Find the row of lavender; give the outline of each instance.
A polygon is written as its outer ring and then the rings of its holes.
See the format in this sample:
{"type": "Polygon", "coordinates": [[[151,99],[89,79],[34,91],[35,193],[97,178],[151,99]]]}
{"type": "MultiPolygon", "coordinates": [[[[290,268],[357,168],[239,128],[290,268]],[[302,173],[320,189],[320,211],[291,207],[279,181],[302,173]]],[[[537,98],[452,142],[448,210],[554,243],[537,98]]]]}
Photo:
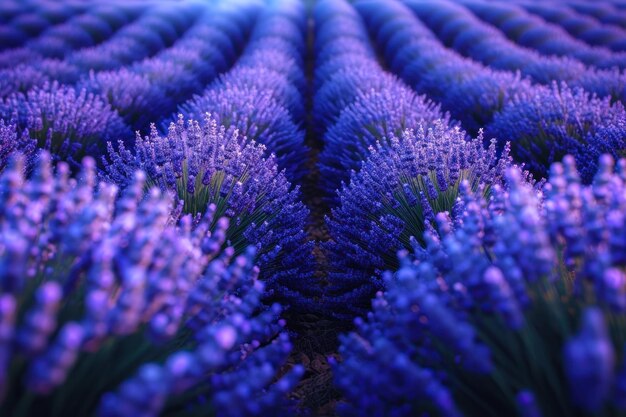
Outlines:
{"type": "MultiPolygon", "coordinates": [[[[559,58],[519,46],[481,20],[492,10],[492,4],[467,1],[462,5],[445,2],[359,0],[352,5],[335,1],[320,2],[316,8],[317,28],[314,115],[321,127],[325,147],[319,160],[333,211],[326,221],[332,240],[322,244],[330,263],[324,298],[339,320],[361,315],[354,332],[341,336],[340,359],[334,364],[335,382],[346,397],[340,409],[342,415],[525,415],[623,415],[626,411],[626,274],[625,161],[615,170],[613,157],[623,155],[626,117],[623,107],[620,54],[587,47],[589,63],[570,53],[559,58]],[[459,128],[475,131],[484,126],[490,145],[485,148],[482,130],[474,140],[459,128]],[[550,177],[547,182],[535,180],[512,161],[524,162],[534,175],[550,177]],[[384,71],[378,63],[379,56],[403,81],[384,71]],[[376,294],[371,310],[368,301],[376,294]]],[[[523,9],[510,6],[523,20],[523,9]]]]}
{"type": "Polygon", "coordinates": [[[191,415],[283,415],[293,408],[286,399],[304,371],[300,366],[284,366],[291,349],[279,301],[295,310],[310,309],[314,299],[312,246],[303,230],[309,213],[289,181],[300,179],[306,150],[302,128],[304,79],[303,64],[305,9],[299,1],[279,2],[272,6],[251,1],[216,5],[197,3],[68,7],[67,22],[39,30],[39,36],[0,53],[2,62],[15,62],[3,70],[0,136],[2,147],[2,215],[0,323],[0,413],[8,415],[59,415],[148,416],[164,414],[191,415]],[[130,129],[145,129],[152,120],[151,134],[131,139],[130,129]],[[102,37],[87,36],[97,29],[102,37]]]}
{"type": "MultiPolygon", "coordinates": [[[[316,4],[313,126],[325,144],[319,162],[323,190],[332,210],[326,221],[332,239],[319,245],[329,262],[325,286],[316,283],[312,243],[304,232],[309,214],[295,186],[305,177],[304,108],[305,9],[297,0],[264,7],[257,1],[217,6],[187,3],[143,7],[141,3],[109,8],[70,5],[56,25],[34,24],[26,31],[19,5],[0,10],[0,18],[19,23],[14,47],[0,53],[2,92],[0,138],[4,170],[3,295],[0,312],[3,410],[18,415],[74,410],[105,415],[188,413],[236,415],[286,412],[283,401],[303,370],[298,367],[277,380],[289,349],[277,301],[287,307],[286,318],[313,311],[347,321],[370,310],[370,299],[380,290],[367,321],[358,321],[358,331],[342,338],[343,363],[336,365],[337,384],[349,401],[345,414],[410,415],[429,409],[445,415],[508,415],[515,412],[568,415],[579,409],[619,414],[625,373],[617,374],[623,345],[624,261],[623,179],[601,153],[621,156],[625,138],[623,53],[564,42],[563,53],[524,48],[486,23],[498,5],[373,1],[326,1],[316,4]],[[580,178],[569,158],[565,175],[557,164],[547,186],[513,165],[514,158],[540,177],[567,154],[572,154],[581,171],[580,178]],[[557,315],[558,328],[530,329],[546,315],[557,315]],[[126,358],[105,379],[97,372],[118,357],[126,358]],[[153,121],[149,135],[132,138],[130,129],[144,129],[153,121]],[[611,325],[609,336],[602,314],[587,305],[602,305],[611,325]],[[583,316],[581,336],[571,336],[583,316]],[[383,70],[381,58],[400,78],[383,70]],[[503,350],[498,336],[510,334],[503,350]],[[484,383],[474,392],[476,373],[484,383]],[[83,383],[97,374],[96,386],[83,383]],[[397,262],[398,250],[411,251],[397,262]],[[394,277],[382,273],[402,267],[394,277]],[[11,159],[17,150],[27,158],[11,159]],[[584,387],[592,379],[596,391],[584,387]]],[[[511,5],[525,29],[534,24],[544,34],[556,28],[511,5]]]]}

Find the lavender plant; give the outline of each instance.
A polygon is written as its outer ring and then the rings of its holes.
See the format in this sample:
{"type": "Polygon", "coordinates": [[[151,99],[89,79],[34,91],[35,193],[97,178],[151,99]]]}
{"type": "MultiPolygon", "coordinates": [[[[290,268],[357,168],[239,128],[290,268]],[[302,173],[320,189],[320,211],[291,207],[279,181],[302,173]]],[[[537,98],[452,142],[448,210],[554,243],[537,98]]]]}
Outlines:
{"type": "Polygon", "coordinates": [[[424,234],[425,248],[417,247],[411,257],[406,250],[400,255],[400,270],[385,275],[386,292],[378,294],[367,320],[357,320],[357,331],[342,337],[340,352],[344,361],[336,365],[336,382],[348,398],[342,415],[380,415],[411,416],[423,413],[446,416],[495,416],[510,415],[531,416],[578,415],[621,416],[625,410],[626,289],[624,276],[625,196],[624,159],[615,173],[612,157],[603,156],[593,185],[583,186],[572,156],[552,166],[550,180],[541,193],[529,185],[517,169],[507,171],[507,189],[495,184],[489,199],[470,190],[470,184],[464,181],[458,211],[463,214],[451,221],[446,213],[437,214],[438,231],[430,230],[424,234]]]}
{"type": "Polygon", "coordinates": [[[197,18],[202,15],[202,6],[196,3],[162,4],[152,8],[138,19],[122,28],[104,42],[88,48],[83,48],[65,57],[69,62],[87,71],[92,70],[100,71],[105,70],[113,70],[154,55],[161,50],[173,44],[175,40],[191,27],[197,18]]]}
{"type": "MultiPolygon", "coordinates": [[[[427,129],[437,123],[446,125],[450,123],[448,115],[441,112],[438,106],[423,96],[419,96],[403,83],[395,82],[386,89],[359,94],[354,103],[342,110],[337,122],[329,128],[324,138],[324,148],[320,155],[320,169],[323,185],[329,196],[333,196],[343,181],[347,181],[352,172],[360,169],[362,161],[369,157],[370,147],[380,143],[388,143],[392,137],[402,135],[404,130],[418,128],[421,124],[427,129]]],[[[380,83],[384,83],[385,74],[380,74],[380,83]]]]}
{"type": "Polygon", "coordinates": [[[571,89],[564,84],[559,85],[555,83],[549,88],[536,88],[526,94],[519,94],[495,116],[493,121],[486,129],[488,135],[512,141],[512,153],[517,160],[525,162],[530,170],[539,176],[546,176],[551,163],[559,161],[567,154],[572,154],[580,168],[583,181],[589,183],[596,173],[599,156],[605,153],[611,153],[616,159],[625,154],[626,144],[626,111],[621,103],[612,104],[609,98],[601,99],[591,95],[580,89],[571,89]]]}
{"type": "Polygon", "coordinates": [[[143,128],[149,124],[151,120],[163,115],[174,106],[172,97],[168,95],[145,74],[136,72],[125,67],[116,71],[90,72],[89,77],[81,82],[78,87],[98,96],[104,97],[112,108],[116,109],[125,122],[135,130],[143,128]]]}
{"type": "Polygon", "coordinates": [[[77,167],[82,156],[89,155],[97,156],[106,150],[106,140],[112,138],[123,138],[128,136],[128,129],[120,117],[101,97],[54,82],[32,90],[27,93],[17,93],[0,102],[0,119],[7,121],[14,120],[19,134],[28,132],[29,136],[36,141],[37,147],[48,150],[58,159],[62,159],[77,167]]]}
{"type": "Polygon", "coordinates": [[[339,205],[326,220],[331,240],[323,244],[329,264],[329,286],[326,293],[326,302],[338,318],[349,318],[367,311],[370,300],[381,286],[381,275],[384,270],[397,268],[396,252],[401,249],[410,249],[434,223],[436,213],[452,211],[458,196],[460,183],[467,180],[473,189],[482,189],[486,195],[493,186],[502,183],[505,169],[512,164],[506,147],[499,158],[496,154],[495,140],[487,150],[483,146],[483,136],[467,140],[464,133],[457,128],[451,129],[440,122],[430,129],[406,132],[403,136],[390,138],[389,142],[371,148],[371,154],[358,173],[353,173],[349,185],[344,185],[339,194],[339,205]]]}
{"type": "MultiPolygon", "coordinates": [[[[226,80],[219,80],[202,95],[179,107],[185,117],[200,120],[207,111],[215,118],[219,125],[223,125],[231,130],[237,130],[241,146],[254,142],[261,144],[268,150],[267,155],[274,154],[281,170],[285,169],[289,179],[294,182],[299,181],[304,174],[304,168],[302,163],[308,150],[304,143],[304,133],[292,119],[288,110],[275,99],[274,91],[241,85],[236,78],[234,84],[226,80]]],[[[259,71],[257,74],[268,78],[281,76],[272,72],[259,71]]],[[[275,83],[282,84],[280,77],[275,83]]],[[[264,83],[269,84],[266,79],[264,83]]]]}
{"type": "MultiPolygon", "coordinates": [[[[538,15],[547,21],[557,24],[568,32],[572,36],[579,39],[592,46],[608,48],[615,52],[624,52],[624,40],[626,37],[626,33],[623,29],[609,21],[600,22],[594,18],[578,12],[575,5],[565,7],[556,4],[542,5],[536,5],[524,4],[523,7],[532,13],[538,15]]],[[[609,14],[614,11],[604,9],[603,12],[609,14]]],[[[608,5],[600,4],[600,7],[608,5]]]]}
{"type": "Polygon", "coordinates": [[[210,85],[204,93],[179,106],[179,111],[187,117],[200,120],[206,112],[210,112],[219,124],[238,129],[242,143],[251,140],[264,144],[270,152],[276,155],[280,169],[285,169],[289,180],[298,183],[304,175],[304,161],[309,149],[304,143],[304,132],[299,125],[304,116],[304,101],[300,91],[305,84],[302,68],[302,47],[304,43],[301,28],[295,22],[302,19],[304,11],[299,0],[274,4],[264,9],[255,26],[250,40],[234,68],[210,85]]]}
{"type": "Polygon", "coordinates": [[[134,153],[120,143],[118,152],[110,145],[108,161],[104,161],[107,177],[124,187],[130,180],[134,171],[140,168],[146,172],[148,183],[174,193],[181,202],[182,211],[195,215],[203,212],[212,204],[216,204],[216,215],[232,218],[227,232],[227,243],[234,247],[237,254],[242,253],[248,245],[255,245],[258,250],[256,259],[261,270],[261,279],[266,282],[269,298],[283,301],[294,309],[311,307],[312,297],[318,290],[313,278],[312,244],[304,231],[309,210],[298,200],[299,189],[291,187],[284,174],[278,171],[274,157],[264,158],[265,148],[250,140],[241,146],[238,132],[219,125],[208,113],[202,123],[190,120],[186,124],[181,114],[176,124],[171,122],[167,136],[161,136],[154,126],[149,136],[137,136],[134,153]]]}
{"type": "Polygon", "coordinates": [[[283,398],[302,374],[299,366],[277,380],[277,373],[291,347],[287,338],[279,334],[284,323],[278,319],[280,307],[259,308],[264,285],[255,279],[259,270],[253,266],[253,249],[236,258],[232,248],[221,250],[229,220],[216,217],[216,206],[210,206],[202,219],[185,216],[176,224],[171,215],[172,201],[153,187],[145,198],[146,176],[138,171],[119,199],[116,185],[98,184],[93,159],[84,158],[78,180],[70,179],[68,165],[60,162],[54,171],[48,155],[43,153],[31,178],[24,177],[24,159],[16,158],[0,177],[0,272],[0,414],[17,416],[97,415],[101,416],[209,415],[226,416],[283,414],[283,398]]]}
{"type": "Polygon", "coordinates": [[[241,45],[228,43],[227,32],[231,34],[237,32],[241,38],[246,39],[252,27],[254,13],[258,12],[258,4],[252,2],[235,9],[226,5],[203,8],[203,15],[186,34],[175,42],[173,46],[148,59],[114,71],[91,73],[88,79],[84,79],[79,85],[89,91],[105,96],[111,104],[125,119],[127,123],[137,130],[145,130],[153,120],[161,120],[172,113],[178,104],[190,99],[194,94],[215,78],[218,69],[223,70],[231,66],[241,45]],[[232,19],[236,22],[235,26],[219,29],[224,18],[232,19]],[[225,47],[224,53],[213,45],[225,47]]]}

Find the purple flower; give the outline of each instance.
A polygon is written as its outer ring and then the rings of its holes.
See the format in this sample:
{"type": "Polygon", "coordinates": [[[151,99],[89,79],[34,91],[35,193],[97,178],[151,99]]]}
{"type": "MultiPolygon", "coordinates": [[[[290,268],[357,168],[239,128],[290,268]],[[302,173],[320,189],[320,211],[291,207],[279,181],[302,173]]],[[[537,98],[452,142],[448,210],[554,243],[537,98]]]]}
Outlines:
{"type": "Polygon", "coordinates": [[[305,82],[303,71],[302,52],[304,41],[302,31],[295,21],[304,19],[305,10],[296,3],[285,3],[264,9],[251,34],[251,39],[234,68],[212,83],[204,93],[179,106],[179,111],[188,118],[199,120],[208,112],[222,125],[228,128],[238,129],[242,146],[248,141],[255,141],[266,146],[267,150],[275,155],[280,169],[285,169],[290,181],[297,182],[305,175],[302,162],[310,151],[304,143],[304,132],[298,124],[304,117],[304,101],[301,95],[305,82]]]}
{"type": "Polygon", "coordinates": [[[378,91],[365,92],[359,95],[353,104],[344,109],[336,122],[324,136],[324,148],[320,156],[320,170],[324,187],[330,195],[338,189],[343,181],[348,181],[351,171],[358,171],[362,163],[370,154],[369,148],[381,144],[388,144],[394,136],[401,136],[406,129],[430,128],[437,123],[448,125],[448,117],[440,111],[439,107],[422,96],[417,95],[403,84],[397,83],[390,88],[378,91]]]}
{"type": "Polygon", "coordinates": [[[7,165],[9,159],[15,152],[19,152],[25,155],[29,156],[33,154],[35,146],[34,141],[29,138],[27,130],[19,134],[14,124],[7,124],[2,120],[0,120],[0,170],[4,169],[7,165]]]}

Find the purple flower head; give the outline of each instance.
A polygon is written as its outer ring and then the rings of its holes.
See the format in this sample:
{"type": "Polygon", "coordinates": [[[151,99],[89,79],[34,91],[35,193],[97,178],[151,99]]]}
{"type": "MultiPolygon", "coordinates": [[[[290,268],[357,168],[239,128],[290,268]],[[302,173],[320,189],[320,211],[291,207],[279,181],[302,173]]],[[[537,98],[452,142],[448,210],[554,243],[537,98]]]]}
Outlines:
{"type": "Polygon", "coordinates": [[[523,161],[530,170],[540,176],[546,176],[550,165],[554,162],[559,161],[567,154],[572,154],[583,171],[584,182],[590,182],[596,172],[599,155],[610,151],[617,158],[626,146],[624,139],[626,132],[626,112],[620,103],[611,104],[610,98],[600,99],[579,89],[570,89],[564,84],[553,84],[551,88],[537,88],[518,95],[495,116],[493,121],[487,128],[487,133],[501,140],[511,141],[512,154],[519,160],[523,161]]]}
{"type": "MultiPolygon", "coordinates": [[[[339,206],[332,210],[332,215],[327,219],[331,240],[326,246],[330,267],[331,288],[328,301],[351,299],[345,303],[354,311],[362,312],[380,282],[380,273],[386,269],[397,268],[396,252],[402,248],[411,249],[411,238],[421,239],[427,227],[434,225],[435,213],[451,212],[456,204],[461,183],[466,180],[469,188],[487,193],[490,187],[503,183],[505,170],[511,163],[506,148],[504,154],[498,159],[494,143],[487,149],[483,148],[483,137],[467,140],[464,132],[456,128],[450,129],[440,121],[428,130],[408,131],[400,138],[391,138],[388,144],[380,144],[371,150],[371,154],[358,173],[353,173],[349,185],[344,185],[338,196],[339,206]]],[[[337,303],[337,310],[341,309],[341,304],[337,303]]]]}
{"type": "Polygon", "coordinates": [[[26,94],[20,93],[11,96],[0,103],[0,119],[15,121],[19,133],[27,131],[31,138],[37,141],[37,147],[48,150],[58,158],[67,160],[74,166],[78,166],[80,157],[84,155],[98,156],[105,148],[107,139],[122,138],[127,135],[127,127],[117,113],[97,95],[89,94],[84,90],[78,91],[71,87],[63,86],[55,82],[30,91],[26,94]]]}
{"type": "Polygon", "coordinates": [[[128,151],[121,143],[117,152],[111,146],[108,160],[105,164],[108,178],[123,186],[127,185],[138,168],[146,172],[148,183],[172,193],[181,201],[183,212],[193,214],[204,213],[209,205],[215,204],[218,216],[226,216],[231,218],[227,233],[227,240],[240,254],[249,244],[258,247],[257,262],[261,269],[261,278],[268,283],[268,289],[274,292],[272,297],[295,301],[302,297],[300,290],[305,294],[315,293],[316,287],[312,280],[312,262],[311,247],[304,230],[308,211],[298,199],[299,189],[293,189],[282,172],[278,171],[274,157],[264,158],[265,147],[257,145],[254,141],[245,141],[242,146],[237,130],[223,127],[207,113],[202,124],[192,120],[185,123],[181,114],[177,122],[170,125],[167,136],[160,136],[155,127],[147,137],[136,136],[135,152],[128,151]]]}
{"type": "Polygon", "coordinates": [[[218,218],[217,207],[211,204],[202,218],[185,215],[177,221],[171,217],[173,201],[154,187],[146,194],[147,176],[138,170],[118,197],[118,187],[97,180],[94,160],[85,157],[76,180],[69,177],[69,165],[60,162],[54,170],[49,155],[42,153],[31,176],[24,175],[24,158],[16,157],[0,176],[0,218],[3,225],[0,235],[0,388],[6,395],[0,398],[0,409],[9,415],[21,410],[28,414],[47,415],[51,400],[60,413],[115,415],[141,415],[155,416],[181,409],[180,397],[202,398],[206,401],[188,401],[185,407],[218,407],[225,396],[238,397],[248,405],[240,415],[275,415],[274,408],[282,409],[284,395],[293,388],[302,372],[298,369],[283,378],[276,377],[292,346],[281,333],[280,307],[262,308],[263,285],[257,279],[259,269],[253,265],[255,248],[248,248],[237,258],[232,247],[222,250],[229,222],[226,218],[218,218]],[[238,384],[206,384],[207,379],[229,379],[233,374],[240,378],[238,384]],[[8,373],[10,363],[24,364],[8,373]],[[117,360],[109,360],[113,351],[117,360]]]}

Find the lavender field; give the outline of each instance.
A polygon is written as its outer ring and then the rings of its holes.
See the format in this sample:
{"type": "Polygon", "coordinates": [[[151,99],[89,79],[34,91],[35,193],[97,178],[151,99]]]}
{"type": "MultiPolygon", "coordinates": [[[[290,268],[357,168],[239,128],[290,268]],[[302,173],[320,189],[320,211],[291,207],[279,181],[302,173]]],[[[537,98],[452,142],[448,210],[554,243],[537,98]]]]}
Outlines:
{"type": "Polygon", "coordinates": [[[276,417],[280,416],[373,417],[626,417],[626,0],[0,0],[0,417],[276,417]]]}

